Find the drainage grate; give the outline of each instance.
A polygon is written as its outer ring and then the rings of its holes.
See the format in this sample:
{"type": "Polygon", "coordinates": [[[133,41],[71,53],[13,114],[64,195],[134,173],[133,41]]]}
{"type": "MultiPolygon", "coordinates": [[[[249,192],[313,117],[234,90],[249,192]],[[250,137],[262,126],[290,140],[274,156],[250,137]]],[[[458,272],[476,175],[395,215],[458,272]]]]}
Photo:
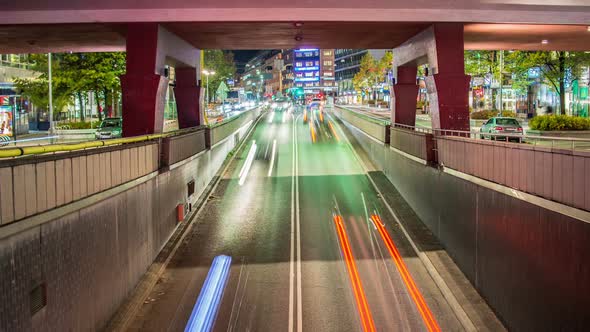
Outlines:
{"type": "Polygon", "coordinates": [[[31,290],[30,295],[30,305],[31,315],[35,314],[45,307],[47,303],[46,290],[46,283],[41,283],[31,290]]]}

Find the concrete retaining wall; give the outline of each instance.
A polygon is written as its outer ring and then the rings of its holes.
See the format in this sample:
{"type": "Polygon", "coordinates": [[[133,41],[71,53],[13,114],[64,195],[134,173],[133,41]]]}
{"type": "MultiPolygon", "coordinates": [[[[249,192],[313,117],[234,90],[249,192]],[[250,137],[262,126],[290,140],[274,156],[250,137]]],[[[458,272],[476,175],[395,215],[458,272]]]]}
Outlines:
{"type": "MultiPolygon", "coordinates": [[[[245,137],[249,126],[237,128],[220,143],[163,169],[149,169],[145,175],[54,209],[0,227],[0,331],[93,331],[102,329],[123,301],[130,293],[176,228],[176,205],[196,201],[220,168],[228,154],[239,141],[232,136],[245,137]],[[32,292],[39,284],[43,287],[46,297],[46,305],[35,314],[31,314],[32,292]],[[188,196],[187,183],[195,182],[195,194],[188,196]]],[[[36,165],[16,166],[19,179],[22,170],[34,175],[24,178],[26,188],[28,179],[35,179],[36,165]]],[[[92,189],[104,176],[91,177],[96,172],[86,170],[88,181],[92,181],[92,189]]],[[[123,165],[105,164],[104,170],[124,169],[123,165]]],[[[137,154],[133,159],[134,167],[139,167],[137,154]]],[[[24,203],[24,214],[28,211],[28,203],[24,203]]],[[[87,162],[86,167],[101,161],[87,162]]],[[[57,169],[56,164],[44,168],[57,169]]],[[[66,197],[74,197],[73,189],[66,197]]],[[[24,190],[24,202],[29,201],[24,190]]],[[[150,149],[150,144],[140,148],[150,149]]],[[[33,182],[28,186],[40,185],[33,182]]],[[[2,193],[6,189],[2,183],[2,193]]],[[[119,156],[124,152],[116,151],[119,156]]]]}
{"type": "Polygon", "coordinates": [[[159,147],[158,142],[153,141],[130,146],[88,150],[70,154],[61,154],[11,160],[0,162],[0,225],[5,224],[44,212],[105,190],[156,171],[159,166],[159,147]]]}
{"type": "Polygon", "coordinates": [[[548,147],[470,139],[449,136],[436,138],[439,162],[445,166],[471,175],[571,206],[590,211],[590,152],[555,149],[548,147]]]}
{"type": "Polygon", "coordinates": [[[590,323],[590,296],[590,226],[588,213],[551,202],[526,194],[517,192],[509,188],[475,178],[456,176],[421,163],[396,152],[387,145],[378,143],[349,124],[345,125],[379,168],[396,187],[420,218],[437,237],[460,268],[510,330],[519,331],[584,331],[590,323]],[[570,217],[572,210],[584,218],[570,217]]]}
{"type": "Polygon", "coordinates": [[[373,119],[367,116],[343,107],[339,106],[334,106],[331,111],[335,115],[339,118],[353,125],[369,135],[374,138],[382,142],[389,143],[390,136],[389,125],[384,125],[384,122],[376,119],[373,119]]]}

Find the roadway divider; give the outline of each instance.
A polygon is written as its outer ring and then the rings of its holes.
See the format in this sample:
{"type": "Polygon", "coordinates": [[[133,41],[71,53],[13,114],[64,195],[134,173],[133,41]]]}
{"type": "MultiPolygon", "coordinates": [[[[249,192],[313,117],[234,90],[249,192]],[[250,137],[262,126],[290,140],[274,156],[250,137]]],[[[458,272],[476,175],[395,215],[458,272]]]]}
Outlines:
{"type": "Polygon", "coordinates": [[[389,144],[390,140],[390,121],[385,120],[369,116],[342,106],[335,105],[331,112],[341,120],[346,122],[375,139],[385,144],[389,144]]]}
{"type": "Polygon", "coordinates": [[[207,146],[209,149],[228,137],[235,133],[238,129],[242,127],[251,121],[253,123],[258,117],[261,113],[261,108],[258,107],[248,111],[240,113],[221,122],[214,124],[210,125],[208,129],[209,133],[208,135],[209,139],[207,146]]]}

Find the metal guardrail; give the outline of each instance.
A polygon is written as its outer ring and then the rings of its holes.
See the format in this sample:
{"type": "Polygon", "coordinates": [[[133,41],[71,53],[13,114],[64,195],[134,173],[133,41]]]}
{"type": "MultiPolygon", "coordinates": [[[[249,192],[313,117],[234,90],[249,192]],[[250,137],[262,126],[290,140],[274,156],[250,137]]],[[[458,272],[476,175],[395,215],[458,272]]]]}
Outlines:
{"type": "Polygon", "coordinates": [[[538,136],[504,133],[484,133],[477,131],[467,131],[443,129],[435,129],[422,127],[410,126],[396,123],[392,126],[399,128],[432,134],[435,136],[450,136],[477,139],[487,139],[495,141],[522,144],[530,144],[534,146],[570,150],[590,150],[590,139],[567,137],[538,136]]]}
{"type": "MultiPolygon", "coordinates": [[[[56,144],[45,144],[33,146],[29,146],[5,148],[0,148],[0,158],[4,158],[19,157],[29,155],[36,155],[48,153],[65,152],[110,146],[141,142],[180,135],[192,132],[207,127],[207,126],[200,126],[198,127],[188,128],[166,133],[146,135],[124,138],[104,140],[86,141],[73,142],[56,144]]],[[[231,122],[242,116],[247,112],[257,109],[254,108],[235,115],[220,122],[208,126],[210,128],[215,128],[231,122]]],[[[0,147],[6,145],[0,140],[0,147]]]]}
{"type": "Polygon", "coordinates": [[[4,158],[19,157],[27,155],[36,155],[48,153],[65,152],[110,146],[134,143],[180,135],[195,131],[204,128],[204,126],[200,126],[198,127],[188,128],[172,132],[148,135],[144,135],[125,138],[79,142],[64,143],[56,144],[47,144],[31,146],[4,148],[0,149],[0,158],[4,158]]]}

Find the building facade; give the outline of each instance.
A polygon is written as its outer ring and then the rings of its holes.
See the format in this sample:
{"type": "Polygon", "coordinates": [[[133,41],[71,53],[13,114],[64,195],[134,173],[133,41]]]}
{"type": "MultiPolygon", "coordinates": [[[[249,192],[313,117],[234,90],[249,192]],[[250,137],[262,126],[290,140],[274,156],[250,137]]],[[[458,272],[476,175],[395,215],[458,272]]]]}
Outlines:
{"type": "Polygon", "coordinates": [[[339,101],[343,103],[353,104],[361,102],[362,98],[354,88],[352,81],[353,77],[359,72],[362,58],[369,52],[376,60],[380,60],[385,54],[387,50],[371,49],[334,49],[335,65],[335,80],[337,88],[339,101]]]}
{"type": "Polygon", "coordinates": [[[334,76],[334,49],[297,49],[293,51],[293,61],[294,87],[303,89],[306,94],[316,94],[321,92],[329,94],[335,91],[334,76]]]}

